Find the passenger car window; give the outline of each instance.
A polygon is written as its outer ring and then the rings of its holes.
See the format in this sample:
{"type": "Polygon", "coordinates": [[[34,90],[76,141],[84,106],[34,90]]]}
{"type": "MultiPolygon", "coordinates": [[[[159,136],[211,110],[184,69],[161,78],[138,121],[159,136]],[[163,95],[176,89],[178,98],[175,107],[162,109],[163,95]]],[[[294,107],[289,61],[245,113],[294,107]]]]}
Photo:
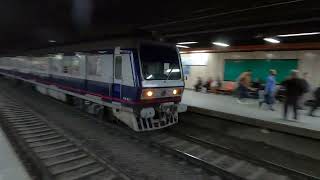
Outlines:
{"type": "Polygon", "coordinates": [[[88,56],[88,64],[87,62],[88,66],[88,74],[93,76],[97,76],[101,77],[103,74],[103,68],[102,70],[103,64],[103,55],[90,55],[92,56],[88,56]]]}
{"type": "Polygon", "coordinates": [[[115,79],[122,79],[122,57],[120,56],[116,56],[115,61],[115,79]]]}

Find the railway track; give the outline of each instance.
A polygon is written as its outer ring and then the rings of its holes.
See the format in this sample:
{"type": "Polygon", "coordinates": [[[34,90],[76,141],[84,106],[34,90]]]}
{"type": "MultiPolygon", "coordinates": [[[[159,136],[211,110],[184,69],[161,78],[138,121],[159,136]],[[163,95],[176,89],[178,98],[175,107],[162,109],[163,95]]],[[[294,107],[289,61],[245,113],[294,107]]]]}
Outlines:
{"type": "Polygon", "coordinates": [[[58,129],[41,117],[37,116],[33,111],[6,97],[0,94],[0,113],[2,117],[2,124],[10,135],[14,137],[23,153],[29,155],[40,172],[41,176],[37,178],[48,180],[52,179],[57,180],[77,180],[84,179],[88,180],[92,179],[123,180],[131,179],[89,152],[74,141],[66,136],[58,129]]]}
{"type": "Polygon", "coordinates": [[[193,142],[199,145],[214,149],[215,150],[219,152],[221,152],[225,154],[228,154],[228,156],[232,156],[238,159],[243,159],[247,161],[257,165],[262,166],[273,171],[279,172],[283,174],[287,174],[296,179],[305,179],[320,180],[320,178],[310,174],[293,169],[273,162],[271,162],[262,158],[257,157],[253,155],[249,155],[248,153],[244,152],[240,152],[235,150],[213,142],[211,142],[213,141],[207,138],[211,138],[205,135],[204,136],[198,135],[197,136],[186,133],[188,132],[187,130],[182,128],[183,129],[175,130],[170,130],[170,132],[176,136],[193,142]]]}
{"type": "Polygon", "coordinates": [[[158,143],[163,148],[179,156],[199,165],[208,170],[220,174],[228,179],[253,180],[291,180],[296,179],[302,180],[306,179],[307,180],[311,179],[315,180],[319,180],[320,178],[309,175],[268,162],[264,161],[233,151],[230,149],[200,139],[195,137],[178,133],[171,131],[167,131],[159,134],[151,138],[153,142],[158,143]]]}

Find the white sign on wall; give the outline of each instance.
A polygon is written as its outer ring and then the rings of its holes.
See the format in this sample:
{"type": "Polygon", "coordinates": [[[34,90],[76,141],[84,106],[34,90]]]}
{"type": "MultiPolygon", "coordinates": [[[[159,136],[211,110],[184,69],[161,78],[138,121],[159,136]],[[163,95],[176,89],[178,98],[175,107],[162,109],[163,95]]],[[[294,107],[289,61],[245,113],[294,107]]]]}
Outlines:
{"type": "Polygon", "coordinates": [[[206,66],[208,62],[208,53],[195,53],[193,54],[181,54],[182,65],[185,66],[206,66]]]}

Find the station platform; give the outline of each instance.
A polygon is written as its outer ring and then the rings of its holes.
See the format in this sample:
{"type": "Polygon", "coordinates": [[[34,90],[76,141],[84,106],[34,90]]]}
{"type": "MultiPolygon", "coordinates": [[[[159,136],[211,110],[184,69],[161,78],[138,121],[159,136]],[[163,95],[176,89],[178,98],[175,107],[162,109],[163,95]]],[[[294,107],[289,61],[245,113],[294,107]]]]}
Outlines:
{"type": "Polygon", "coordinates": [[[307,110],[303,110],[299,111],[299,120],[294,122],[291,118],[293,117],[293,113],[291,109],[289,109],[290,114],[288,114],[289,120],[284,120],[282,116],[283,112],[283,107],[282,103],[277,103],[274,107],[275,111],[267,110],[267,107],[263,107],[259,108],[259,100],[249,99],[246,102],[248,103],[239,103],[236,97],[224,95],[219,95],[208,93],[197,92],[190,90],[185,90],[182,99],[182,103],[188,105],[188,111],[206,115],[208,116],[217,117],[227,120],[234,121],[240,123],[261,127],[263,129],[268,129],[311,138],[316,139],[320,139],[320,110],[315,113],[316,117],[307,116],[309,109],[307,106],[307,110]]]}
{"type": "Polygon", "coordinates": [[[22,163],[15,152],[9,141],[0,127],[0,145],[1,143],[0,150],[0,180],[31,180],[31,178],[24,167],[22,163]]]}

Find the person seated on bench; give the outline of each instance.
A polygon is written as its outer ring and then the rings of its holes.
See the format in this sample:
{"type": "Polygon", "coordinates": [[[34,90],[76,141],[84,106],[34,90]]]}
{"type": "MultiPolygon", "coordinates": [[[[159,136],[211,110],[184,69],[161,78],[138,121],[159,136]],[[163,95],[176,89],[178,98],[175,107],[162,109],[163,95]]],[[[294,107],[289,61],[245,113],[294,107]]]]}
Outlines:
{"type": "Polygon", "coordinates": [[[200,92],[202,88],[202,81],[201,77],[198,77],[197,82],[194,86],[196,92],[200,92]]]}
{"type": "Polygon", "coordinates": [[[207,89],[205,90],[208,92],[211,90],[212,84],[213,81],[211,77],[209,78],[208,79],[204,85],[203,87],[207,89]]]}

